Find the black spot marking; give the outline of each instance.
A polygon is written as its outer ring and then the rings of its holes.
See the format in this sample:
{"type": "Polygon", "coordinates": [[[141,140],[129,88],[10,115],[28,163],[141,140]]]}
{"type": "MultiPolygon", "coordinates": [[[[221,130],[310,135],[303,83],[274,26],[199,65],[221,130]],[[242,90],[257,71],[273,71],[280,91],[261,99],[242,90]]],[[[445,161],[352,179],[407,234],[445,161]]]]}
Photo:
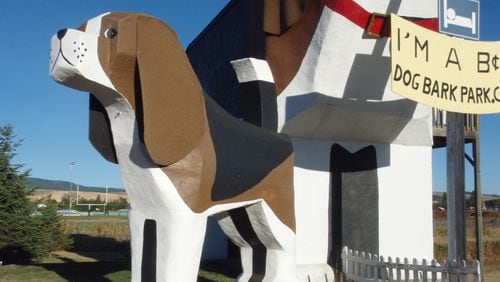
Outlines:
{"type": "Polygon", "coordinates": [[[146,219],[144,223],[143,242],[142,264],[141,267],[141,282],[155,282],[156,280],[157,241],[157,235],[156,220],[146,219]]]}
{"type": "Polygon", "coordinates": [[[240,208],[229,211],[229,214],[236,228],[245,241],[252,247],[252,275],[249,281],[262,281],[265,276],[267,251],[265,246],[260,240],[254,230],[252,226],[245,208],[240,208]]]}
{"type": "Polygon", "coordinates": [[[205,94],[207,113],[210,130],[216,153],[216,175],[212,191],[211,197],[213,201],[223,200],[237,196],[243,193],[256,185],[291,155],[293,151],[292,145],[287,136],[275,133],[271,131],[263,129],[237,119],[227,113],[208,96],[205,94]]]}

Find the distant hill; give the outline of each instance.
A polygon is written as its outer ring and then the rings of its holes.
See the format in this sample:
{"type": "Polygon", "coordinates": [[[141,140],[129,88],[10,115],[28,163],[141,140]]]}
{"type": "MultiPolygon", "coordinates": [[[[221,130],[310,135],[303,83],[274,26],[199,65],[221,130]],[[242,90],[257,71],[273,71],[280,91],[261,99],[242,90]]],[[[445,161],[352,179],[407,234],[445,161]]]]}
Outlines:
{"type": "MultiPolygon", "coordinates": [[[[70,186],[70,182],[66,181],[41,179],[42,178],[27,177],[28,183],[27,188],[30,189],[38,188],[42,189],[59,190],[68,190],[70,186]]],[[[73,189],[76,189],[76,186],[79,185],[79,190],[83,192],[103,192],[105,189],[105,187],[91,187],[77,184],[73,182],[73,189]]],[[[112,193],[115,192],[124,192],[124,189],[118,188],[112,188],[108,188],[108,192],[112,193]]]]}
{"type": "MultiPolygon", "coordinates": [[[[487,201],[489,200],[496,199],[500,198],[500,195],[492,194],[483,194],[483,201],[487,201]]],[[[433,192],[433,201],[441,201],[442,198],[445,193],[446,192],[433,192]]],[[[464,193],[466,199],[468,199],[473,196],[473,192],[466,191],[465,194],[464,193]]]]}

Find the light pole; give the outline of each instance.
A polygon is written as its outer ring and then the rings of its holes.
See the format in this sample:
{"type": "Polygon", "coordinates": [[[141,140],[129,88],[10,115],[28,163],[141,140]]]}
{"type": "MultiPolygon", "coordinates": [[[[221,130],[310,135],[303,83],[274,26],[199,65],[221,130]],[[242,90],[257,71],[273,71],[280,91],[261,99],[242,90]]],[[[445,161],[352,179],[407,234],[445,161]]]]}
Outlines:
{"type": "Polygon", "coordinates": [[[72,208],[72,184],[73,180],[72,178],[73,172],[72,174],[73,168],[73,167],[75,164],[75,162],[73,161],[71,162],[70,163],[70,185],[69,202],[69,210],[73,209],[72,208]]]}

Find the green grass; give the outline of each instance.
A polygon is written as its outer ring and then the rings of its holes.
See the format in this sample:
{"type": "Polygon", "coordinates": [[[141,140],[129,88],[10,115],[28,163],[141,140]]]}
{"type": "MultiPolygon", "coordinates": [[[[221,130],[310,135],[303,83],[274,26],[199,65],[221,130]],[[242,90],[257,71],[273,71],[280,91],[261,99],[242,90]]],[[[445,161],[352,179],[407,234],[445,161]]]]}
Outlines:
{"type": "Polygon", "coordinates": [[[208,281],[227,282],[231,282],[236,280],[234,279],[218,273],[205,271],[206,270],[200,270],[199,274],[198,275],[199,278],[198,281],[208,281]]]}
{"type": "Polygon", "coordinates": [[[5,282],[19,282],[23,281],[30,282],[50,282],[67,281],[64,279],[55,272],[50,271],[41,266],[35,265],[6,265],[4,266],[0,266],[0,281],[5,282]]]}
{"type": "MultiPolygon", "coordinates": [[[[63,227],[66,233],[71,235],[74,244],[67,252],[56,252],[50,257],[29,265],[8,265],[0,266],[0,282],[42,281],[130,281],[130,267],[129,232],[127,218],[123,217],[76,217],[74,218],[64,218],[63,227]]],[[[486,262],[485,271],[485,281],[500,281],[500,226],[485,226],[484,234],[486,262]]],[[[236,277],[240,271],[239,265],[230,262],[212,261],[206,261],[201,264],[198,281],[202,282],[213,281],[221,282],[234,281],[232,277],[236,277]]],[[[435,258],[447,258],[447,229],[439,227],[435,229],[435,258]]],[[[474,252],[472,230],[468,230],[467,234],[469,245],[468,250],[470,258],[474,252]]]]}
{"type": "MultiPolygon", "coordinates": [[[[63,281],[130,281],[131,277],[130,266],[128,263],[112,262],[113,263],[99,262],[65,262],[52,259],[47,262],[42,262],[32,265],[6,265],[0,267],[0,281],[5,282],[21,282],[28,281],[39,282],[52,281],[56,282],[63,281]]],[[[203,282],[211,281],[224,282],[236,281],[227,275],[221,274],[228,271],[228,269],[216,269],[226,265],[216,262],[205,262],[206,266],[201,266],[210,270],[202,269],[199,272],[198,281],[203,282]]]]}
{"type": "Polygon", "coordinates": [[[96,262],[92,263],[44,263],[33,265],[9,265],[0,267],[0,281],[4,282],[39,281],[125,281],[130,281],[130,274],[129,265],[122,263],[107,263],[96,262]]]}
{"type": "MultiPolygon", "coordinates": [[[[83,217],[63,217],[62,228],[72,239],[74,244],[66,251],[52,252],[51,257],[40,260],[28,265],[6,265],[0,266],[0,282],[43,281],[130,281],[131,276],[129,260],[130,256],[128,219],[124,217],[83,217]]],[[[210,281],[235,281],[231,277],[236,277],[239,273],[239,267],[216,262],[203,262],[199,274],[199,281],[203,282],[210,281]]]]}
{"type": "Polygon", "coordinates": [[[131,279],[131,272],[127,270],[121,270],[123,271],[119,271],[105,275],[104,277],[110,281],[130,281],[131,279]]]}

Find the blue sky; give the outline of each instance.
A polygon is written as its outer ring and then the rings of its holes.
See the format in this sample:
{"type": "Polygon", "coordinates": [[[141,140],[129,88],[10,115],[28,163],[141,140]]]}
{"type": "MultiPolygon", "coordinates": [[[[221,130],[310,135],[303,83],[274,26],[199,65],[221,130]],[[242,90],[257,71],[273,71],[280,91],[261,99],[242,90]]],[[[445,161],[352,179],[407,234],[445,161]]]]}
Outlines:
{"type": "MultiPolygon", "coordinates": [[[[11,122],[18,137],[24,139],[23,145],[19,148],[15,162],[26,164],[25,168],[30,168],[33,177],[61,180],[73,179],[76,183],[93,186],[123,187],[118,166],[107,162],[93,149],[88,140],[88,97],[85,93],[76,91],[58,84],[51,79],[48,73],[50,38],[57,30],[67,27],[77,27],[88,19],[108,11],[130,11],[147,13],[162,19],[175,29],[183,45],[187,46],[210,21],[226,4],[228,0],[185,0],[181,1],[153,0],[90,0],[80,1],[58,0],[1,0],[0,7],[2,12],[0,16],[0,35],[2,39],[0,46],[0,125],[11,122]],[[73,160],[76,164],[71,175],[70,164],[73,160]]],[[[500,128],[500,115],[486,115],[481,117],[482,125],[481,144],[483,192],[500,194],[500,185],[496,175],[500,172],[500,134],[497,133],[500,128]]],[[[500,0],[481,0],[481,40],[500,40],[500,0]]],[[[435,150],[433,155],[434,171],[433,185],[437,191],[444,191],[446,187],[445,170],[446,172],[445,150],[435,150]]],[[[467,187],[472,186],[470,172],[467,178],[467,187]]],[[[466,164],[469,173],[472,168],[466,164]]]]}

